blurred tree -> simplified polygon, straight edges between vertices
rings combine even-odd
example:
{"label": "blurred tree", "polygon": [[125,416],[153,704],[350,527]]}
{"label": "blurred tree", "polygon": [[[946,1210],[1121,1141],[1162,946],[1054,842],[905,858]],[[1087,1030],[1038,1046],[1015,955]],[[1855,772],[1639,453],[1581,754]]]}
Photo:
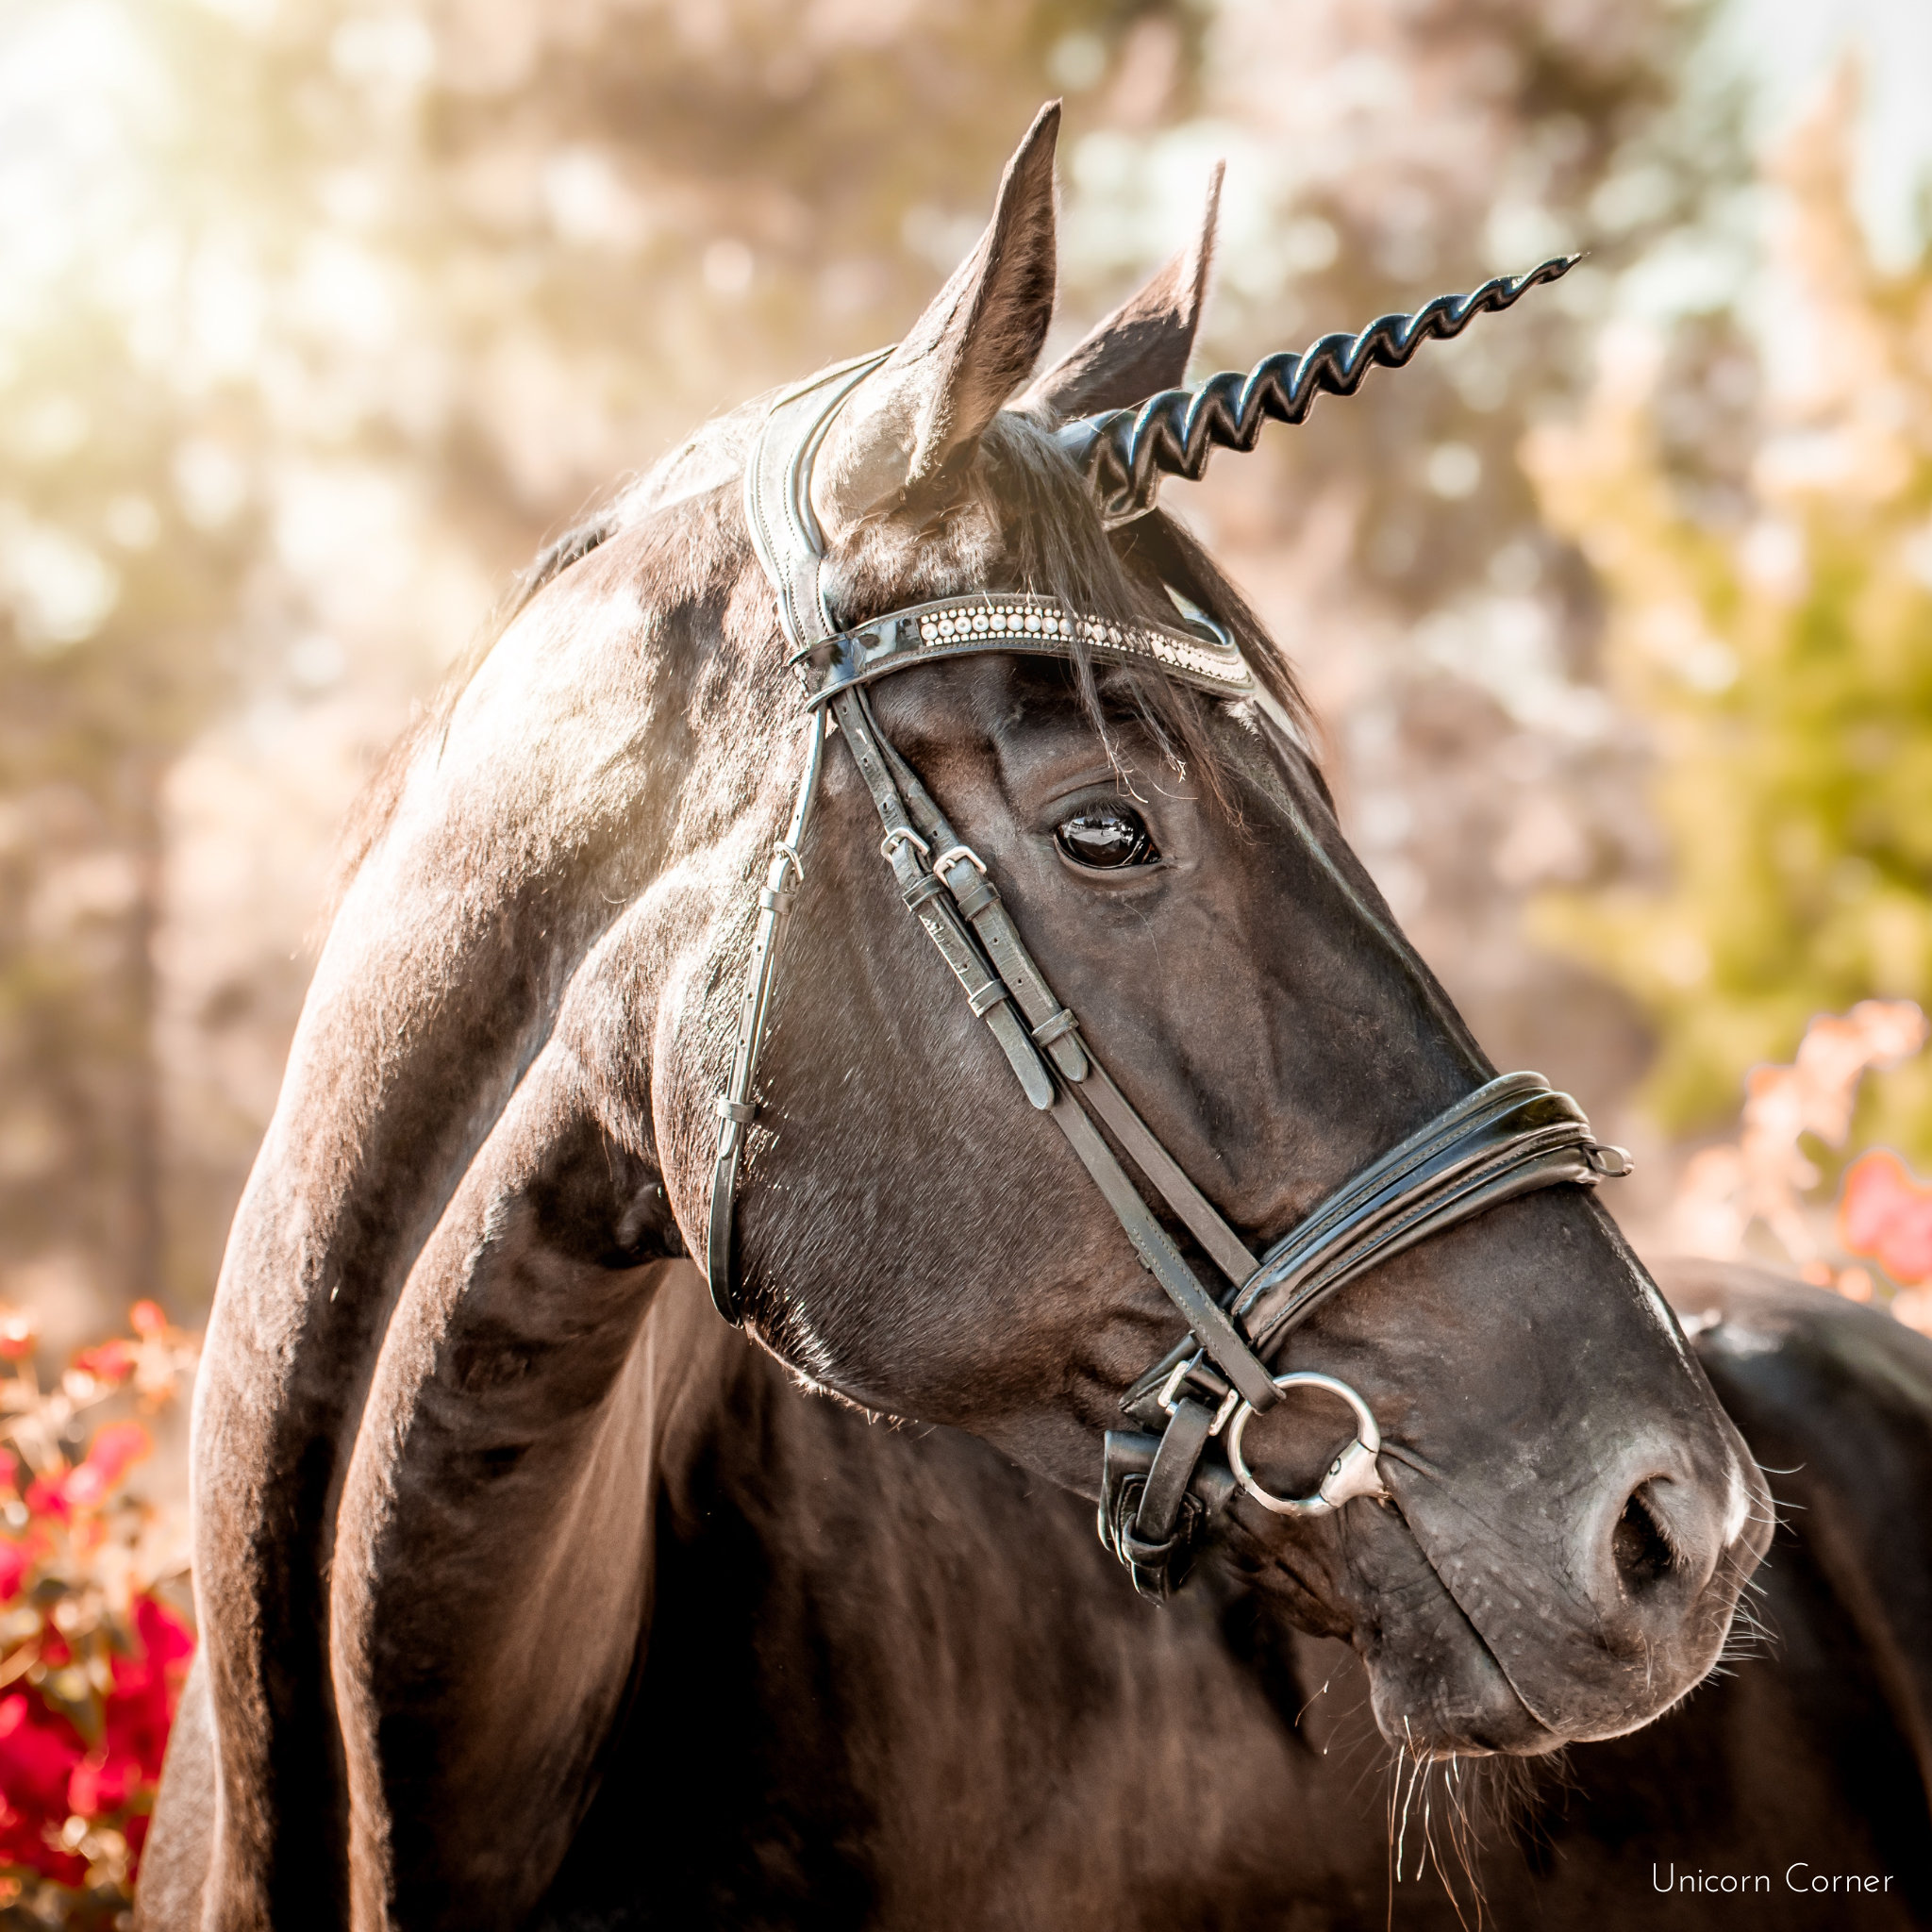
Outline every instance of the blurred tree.
{"label": "blurred tree", "polygon": [[694,6],[668,0],[440,0],[419,12],[291,0],[270,37],[308,138],[305,193],[320,216],[305,242],[307,285],[334,366],[312,370],[341,407],[335,430],[397,438],[433,465],[441,501],[492,558],[527,556],[536,539],[716,409],[901,332],[978,234],[1000,167],[1040,104],[1084,73],[1138,23],[1165,22],[1183,51],[1193,14],[1167,0],[912,0],[888,7],[845,0],[802,8],[775,0]]}
{"label": "blurred tree", "polygon": [[[0,1263],[31,1263],[64,1287],[124,1298],[153,1293],[165,1274],[163,1107],[153,1029],[165,862],[162,787],[172,759],[205,727],[227,690],[222,649],[244,572],[247,487],[234,448],[246,434],[247,401],[221,384],[178,382],[148,300],[179,236],[155,221],[168,192],[194,205],[193,139],[157,112],[158,65],[102,62],[88,23],[54,6],[22,6],[5,23],[9,140],[4,239],[12,275],[0,307]],[[142,125],[146,179],[115,172],[113,112]],[[219,25],[190,14],[166,21],[181,58],[227,40]]]}
{"label": "blurred tree", "polygon": [[880,7],[450,0],[421,9],[312,0],[105,4],[25,0],[0,23],[0,95],[10,135],[0,167],[0,235],[15,280],[0,297],[0,1262],[23,1298],[65,1297],[75,1327],[118,1295],[205,1295],[307,975],[288,951],[314,916],[320,846],[349,789],[544,536],[713,409],[900,330],[976,232],[996,171],[1043,97],[1105,72],[1115,42],[1158,16],[1185,53],[1192,16],[1133,0],[919,0]]}
{"label": "blurred tree", "polygon": [[0,584],[10,617],[0,671],[0,1273],[58,1264],[121,1293],[163,1282],[185,1307],[206,1293],[302,993],[329,830],[358,777],[543,539],[712,410],[900,332],[977,234],[999,166],[1043,97],[1067,95],[1067,336],[1187,237],[1211,158],[1231,158],[1214,339],[1232,362],[1576,244],[1595,251],[1557,299],[1519,312],[1212,475],[1192,502],[1331,704],[1357,834],[1391,895],[1505,1058],[1543,1060],[1596,1094],[1636,1053],[1624,1010],[1582,975],[1523,963],[1516,907],[1539,882],[1627,871],[1626,747],[1591,681],[1595,593],[1571,550],[1541,534],[1514,453],[1531,411],[1576,387],[1585,342],[1624,263],[1654,257],[1726,175],[1725,117],[1682,111],[1677,77],[1701,14],[1665,0],[23,0],[0,21],[0,242],[15,273],[0,308]]}
{"label": "blurred tree", "polygon": [[[1551,900],[1542,921],[1552,937],[1615,974],[1657,1019],[1661,1049],[1647,1091],[1671,1126],[1698,1127],[1732,1111],[1747,1067],[1790,1057],[1811,1016],[1875,994],[1924,1001],[1932,989],[1932,262],[1897,277],[1875,271],[1850,205],[1849,138],[1857,92],[1848,74],[1789,148],[1774,176],[1785,202],[1775,299],[1767,305],[1767,397],[1748,474],[1749,516],[1730,524],[1701,514],[1672,471],[1660,345],[1642,333],[1611,339],[1591,407],[1574,429],[1542,431],[1529,450],[1551,521],[1581,541],[1611,598],[1610,654],[1620,693],[1655,726],[1658,767],[1652,798],[1671,851],[1667,884]],[[1916,1064],[1871,1083],[1863,1131],[1932,1154],[1932,1079]]]}

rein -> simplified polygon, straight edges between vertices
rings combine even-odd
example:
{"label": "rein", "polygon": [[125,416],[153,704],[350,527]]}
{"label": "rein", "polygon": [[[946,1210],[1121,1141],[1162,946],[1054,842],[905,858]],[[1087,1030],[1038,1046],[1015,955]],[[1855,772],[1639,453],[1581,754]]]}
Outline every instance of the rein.
{"label": "rein", "polygon": [[[901,895],[1001,1049],[1029,1106],[1050,1116],[1187,1325],[1185,1337],[1124,1392],[1121,1408],[1136,1426],[1105,1435],[1098,1531],[1144,1595],[1163,1600],[1179,1588],[1208,1530],[1239,1488],[1273,1513],[1306,1518],[1328,1514],[1357,1496],[1388,1497],[1376,1467],[1381,1437],[1367,1403],[1346,1384],[1314,1372],[1274,1374],[1267,1361],[1325,1299],[1395,1254],[1508,1199],[1561,1182],[1586,1186],[1630,1170],[1623,1150],[1598,1145],[1581,1108],[1533,1072],[1503,1075],[1466,1096],[1347,1181],[1260,1257],[1201,1193],[1102,1067],[1029,953],[987,869],[880,730],[867,688],[879,677],[920,664],[991,651],[1158,664],[1169,675],[1222,697],[1251,701],[1284,756],[1295,743],[1292,724],[1229,638],[1148,625],[1126,629],[1039,597],[982,594],[917,605],[842,632],[828,613],[822,574],[826,551],[808,499],[811,464],[833,416],[884,354],[840,365],[777,396],[747,462],[744,502],[756,552],[771,581],[809,716],[805,767],[785,837],[774,846],[758,910],[734,1060],[724,1096],[708,1213],[708,1278],[718,1312],[736,1325],[742,1318],[733,1268],[733,1209],[743,1150],[758,1111],[752,1097],[786,925],[806,873],[801,856],[833,721],[879,814],[882,853]],[[1356,1432],[1309,1497],[1280,1498],[1257,1483],[1241,1451],[1248,1420],[1302,1387],[1323,1391],[1352,1408]],[[1117,1146],[1227,1282],[1217,1291],[1203,1283],[1115,1152]]]}

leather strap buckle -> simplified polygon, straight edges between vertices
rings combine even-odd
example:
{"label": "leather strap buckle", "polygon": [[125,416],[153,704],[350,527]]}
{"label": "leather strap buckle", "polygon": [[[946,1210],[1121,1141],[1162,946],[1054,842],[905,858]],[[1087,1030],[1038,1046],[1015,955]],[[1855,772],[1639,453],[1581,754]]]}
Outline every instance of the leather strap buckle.
{"label": "leather strap buckle", "polygon": [[947,867],[956,862],[969,863],[982,877],[988,873],[985,863],[972,848],[962,843],[955,843],[932,860],[933,871],[943,876]]}
{"label": "leather strap buckle", "polygon": [[920,855],[922,858],[930,858],[930,845],[910,826],[899,825],[887,831],[880,842],[880,855],[890,861],[898,846],[903,843],[910,844]]}
{"label": "leather strap buckle", "polygon": [[1209,1438],[1217,1438],[1241,1401],[1240,1393],[1199,1352],[1176,1364],[1156,1397],[1158,1407],[1172,1421],[1185,1388],[1205,1394],[1210,1404],[1215,1405],[1213,1418],[1208,1431]]}

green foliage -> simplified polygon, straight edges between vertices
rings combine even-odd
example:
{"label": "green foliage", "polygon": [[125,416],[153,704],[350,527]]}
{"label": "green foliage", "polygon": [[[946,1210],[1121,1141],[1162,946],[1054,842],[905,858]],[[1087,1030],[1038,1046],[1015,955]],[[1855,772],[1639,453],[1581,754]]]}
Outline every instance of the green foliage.
{"label": "green foliage", "polygon": [[[1932,266],[1891,279],[1873,269],[1848,206],[1844,155],[1845,91],[1795,144],[1783,171],[1790,212],[1779,264],[1791,291],[1769,347],[1775,375],[1753,470],[1751,517],[1718,527],[1688,511],[1660,459],[1655,358],[1635,342],[1611,355],[1591,408],[1577,430],[1537,437],[1530,453],[1548,515],[1584,545],[1610,598],[1609,659],[1624,697],[1653,727],[1657,762],[1651,802],[1669,846],[1667,883],[1547,899],[1539,917],[1543,936],[1602,967],[1643,1002],[1660,1042],[1648,1096],[1667,1125],[1694,1128],[1733,1111],[1743,1073],[1756,1062],[1789,1059],[1811,1016],[1874,996],[1925,1001],[1932,992]],[[1920,1068],[1874,1082],[1863,1131],[1932,1153],[1932,1082]]]}

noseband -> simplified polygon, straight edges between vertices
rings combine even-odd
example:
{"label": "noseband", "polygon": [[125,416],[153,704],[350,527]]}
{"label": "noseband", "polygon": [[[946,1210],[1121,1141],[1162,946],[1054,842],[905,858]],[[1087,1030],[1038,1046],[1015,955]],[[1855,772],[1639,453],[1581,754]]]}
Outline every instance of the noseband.
{"label": "noseband", "polygon": [[[1628,1173],[1627,1156],[1597,1143],[1579,1106],[1531,1072],[1506,1074],[1464,1097],[1337,1190],[1259,1257],[1199,1191],[1093,1057],[1074,1014],[1058,1002],[1025,946],[987,869],[880,730],[866,688],[881,676],[928,662],[988,651],[1152,664],[1198,690],[1251,704],[1278,751],[1291,756],[1293,728],[1230,639],[1152,625],[1125,629],[1038,597],[983,594],[928,602],[841,632],[828,614],[822,575],[825,550],[808,499],[812,459],[837,409],[883,356],[836,367],[777,397],[747,464],[745,506],[758,556],[772,582],[809,716],[807,761],[789,824],[773,856],[760,902],[710,1194],[708,1269],[711,1298],[728,1322],[742,1319],[733,1274],[733,1207],[783,933],[804,874],[802,853],[832,719],[880,816],[882,854],[905,900],[1005,1055],[1029,1105],[1052,1118],[1187,1325],[1185,1337],[1124,1392],[1121,1408],[1137,1426],[1106,1434],[1098,1528],[1142,1594],[1163,1599],[1178,1588],[1208,1526],[1239,1488],[1274,1513],[1312,1518],[1359,1496],[1387,1496],[1376,1467],[1380,1438],[1369,1406],[1346,1384],[1311,1373],[1274,1375],[1267,1361],[1323,1301],[1382,1261],[1499,1203],[1539,1189]],[[1317,1390],[1351,1407],[1356,1431],[1310,1497],[1279,1498],[1257,1483],[1241,1451],[1247,1422],[1294,1389]],[[1227,1281],[1218,1293],[1203,1283],[1117,1157],[1116,1146]]]}

